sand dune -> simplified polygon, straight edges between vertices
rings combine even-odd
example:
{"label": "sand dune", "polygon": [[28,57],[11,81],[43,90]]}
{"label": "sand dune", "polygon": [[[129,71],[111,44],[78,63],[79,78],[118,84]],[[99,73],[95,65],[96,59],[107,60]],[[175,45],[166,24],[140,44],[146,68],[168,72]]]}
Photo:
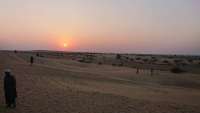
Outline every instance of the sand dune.
{"label": "sand dune", "polygon": [[[136,74],[136,69],[124,66],[118,66],[114,67],[108,64],[98,65],[97,62],[102,61],[101,56],[96,56],[96,61],[92,63],[82,63],[71,59],[71,57],[63,56],[66,58],[56,58],[53,54],[55,53],[48,53],[47,58],[39,57],[35,57],[34,62],[34,66],[30,66],[29,59],[30,56],[36,54],[31,52],[26,53],[24,52],[16,53],[0,52],[0,70],[2,70],[0,82],[3,84],[3,80],[4,75],[3,70],[7,68],[11,69],[11,73],[17,78],[17,89],[18,93],[17,104],[17,108],[12,108],[4,109],[5,104],[4,93],[1,89],[0,92],[0,113],[54,113],[80,112],[87,113],[100,113],[104,112],[109,113],[119,112],[132,113],[200,113],[200,75],[191,73],[174,74],[169,71],[154,70],[154,75],[150,75],[150,70],[145,68],[144,69],[140,69],[139,74]],[[0,88],[3,89],[3,85],[1,85]],[[82,57],[80,54],[78,57]]]}

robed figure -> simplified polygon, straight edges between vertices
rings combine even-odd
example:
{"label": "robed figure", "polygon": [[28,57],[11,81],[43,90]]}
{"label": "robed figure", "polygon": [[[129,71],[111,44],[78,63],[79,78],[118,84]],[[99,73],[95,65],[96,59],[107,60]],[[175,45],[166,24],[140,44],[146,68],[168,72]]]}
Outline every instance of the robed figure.
{"label": "robed figure", "polygon": [[16,84],[16,80],[14,76],[10,74],[10,70],[9,69],[5,69],[7,70],[4,70],[5,74],[4,81],[4,86],[5,96],[6,104],[7,104],[6,108],[11,106],[13,103],[14,107],[13,105],[14,109],[16,106],[15,98],[17,98]]}

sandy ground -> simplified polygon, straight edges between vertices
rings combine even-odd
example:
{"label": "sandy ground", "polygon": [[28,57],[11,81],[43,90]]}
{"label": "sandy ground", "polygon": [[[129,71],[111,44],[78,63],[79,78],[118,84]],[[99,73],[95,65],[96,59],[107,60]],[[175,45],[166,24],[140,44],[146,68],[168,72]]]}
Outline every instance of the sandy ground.
{"label": "sandy ground", "polygon": [[[105,64],[99,65],[96,63],[81,63],[76,60],[60,58],[54,58],[50,52],[48,58],[35,57],[34,67],[30,65],[29,60],[30,56],[36,53],[16,53],[0,52],[0,70],[2,70],[0,74],[0,84],[1,82],[0,91],[0,113],[65,113],[69,112],[76,113],[103,113],[101,112],[112,113],[120,112],[129,113],[200,113],[200,75],[192,73],[175,74],[168,71],[154,70],[154,74],[152,76],[149,69],[140,69],[139,74],[135,74],[137,69],[123,66],[113,66]],[[5,76],[3,70],[8,67],[11,71],[11,74],[15,76],[17,81],[17,86],[18,98],[16,99],[17,103],[17,108],[5,108],[5,101],[3,89],[3,77]],[[102,60],[97,57],[97,60]],[[194,70],[198,70],[195,67]]]}

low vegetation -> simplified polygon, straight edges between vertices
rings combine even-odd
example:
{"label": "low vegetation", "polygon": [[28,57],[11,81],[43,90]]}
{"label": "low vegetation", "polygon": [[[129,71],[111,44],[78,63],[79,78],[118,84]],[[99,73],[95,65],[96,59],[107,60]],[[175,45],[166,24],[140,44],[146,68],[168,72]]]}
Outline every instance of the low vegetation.
{"label": "low vegetation", "polygon": [[137,57],[136,60],[141,60],[141,58],[139,57]]}
{"label": "low vegetation", "polygon": [[158,60],[154,57],[150,57],[153,59]]}
{"label": "low vegetation", "polygon": [[187,72],[182,69],[178,67],[173,67],[171,70],[171,72],[176,73],[182,73]]}
{"label": "low vegetation", "polygon": [[123,66],[123,63],[119,64],[116,66]]}
{"label": "low vegetation", "polygon": [[99,65],[102,65],[102,62],[98,62]]}
{"label": "low vegetation", "polygon": [[181,60],[176,60],[178,59],[174,60],[175,63],[179,63],[180,61]]}
{"label": "low vegetation", "polygon": [[79,60],[79,62],[85,62],[85,60]]}
{"label": "low vegetation", "polygon": [[193,60],[192,59],[188,59],[188,62],[193,62]]}
{"label": "low vegetation", "polygon": [[145,62],[146,62],[149,60],[147,59],[142,60]]}
{"label": "low vegetation", "polygon": [[113,62],[112,66],[116,66],[115,62],[114,64]]}
{"label": "low vegetation", "polygon": [[168,63],[170,62],[166,60],[164,61],[162,62],[164,63]]}
{"label": "low vegetation", "polygon": [[119,54],[117,54],[116,57],[116,59],[121,59],[121,55]]}

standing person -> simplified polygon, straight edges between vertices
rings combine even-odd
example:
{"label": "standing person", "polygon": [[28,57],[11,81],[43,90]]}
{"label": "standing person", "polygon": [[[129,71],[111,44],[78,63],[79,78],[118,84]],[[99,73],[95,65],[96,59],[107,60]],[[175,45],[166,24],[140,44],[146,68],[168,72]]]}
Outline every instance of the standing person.
{"label": "standing person", "polygon": [[151,75],[153,75],[153,68],[151,68]]}
{"label": "standing person", "polygon": [[15,98],[17,98],[16,84],[16,80],[14,76],[10,74],[10,70],[9,69],[5,69],[4,71],[5,75],[4,80],[4,84],[5,98],[7,106],[5,108],[11,107],[12,103],[14,105],[13,108],[16,108]]}
{"label": "standing person", "polygon": [[33,61],[34,57],[32,55],[30,58],[31,65],[33,65]]}
{"label": "standing person", "polygon": [[137,75],[139,71],[139,67],[137,67]]}

